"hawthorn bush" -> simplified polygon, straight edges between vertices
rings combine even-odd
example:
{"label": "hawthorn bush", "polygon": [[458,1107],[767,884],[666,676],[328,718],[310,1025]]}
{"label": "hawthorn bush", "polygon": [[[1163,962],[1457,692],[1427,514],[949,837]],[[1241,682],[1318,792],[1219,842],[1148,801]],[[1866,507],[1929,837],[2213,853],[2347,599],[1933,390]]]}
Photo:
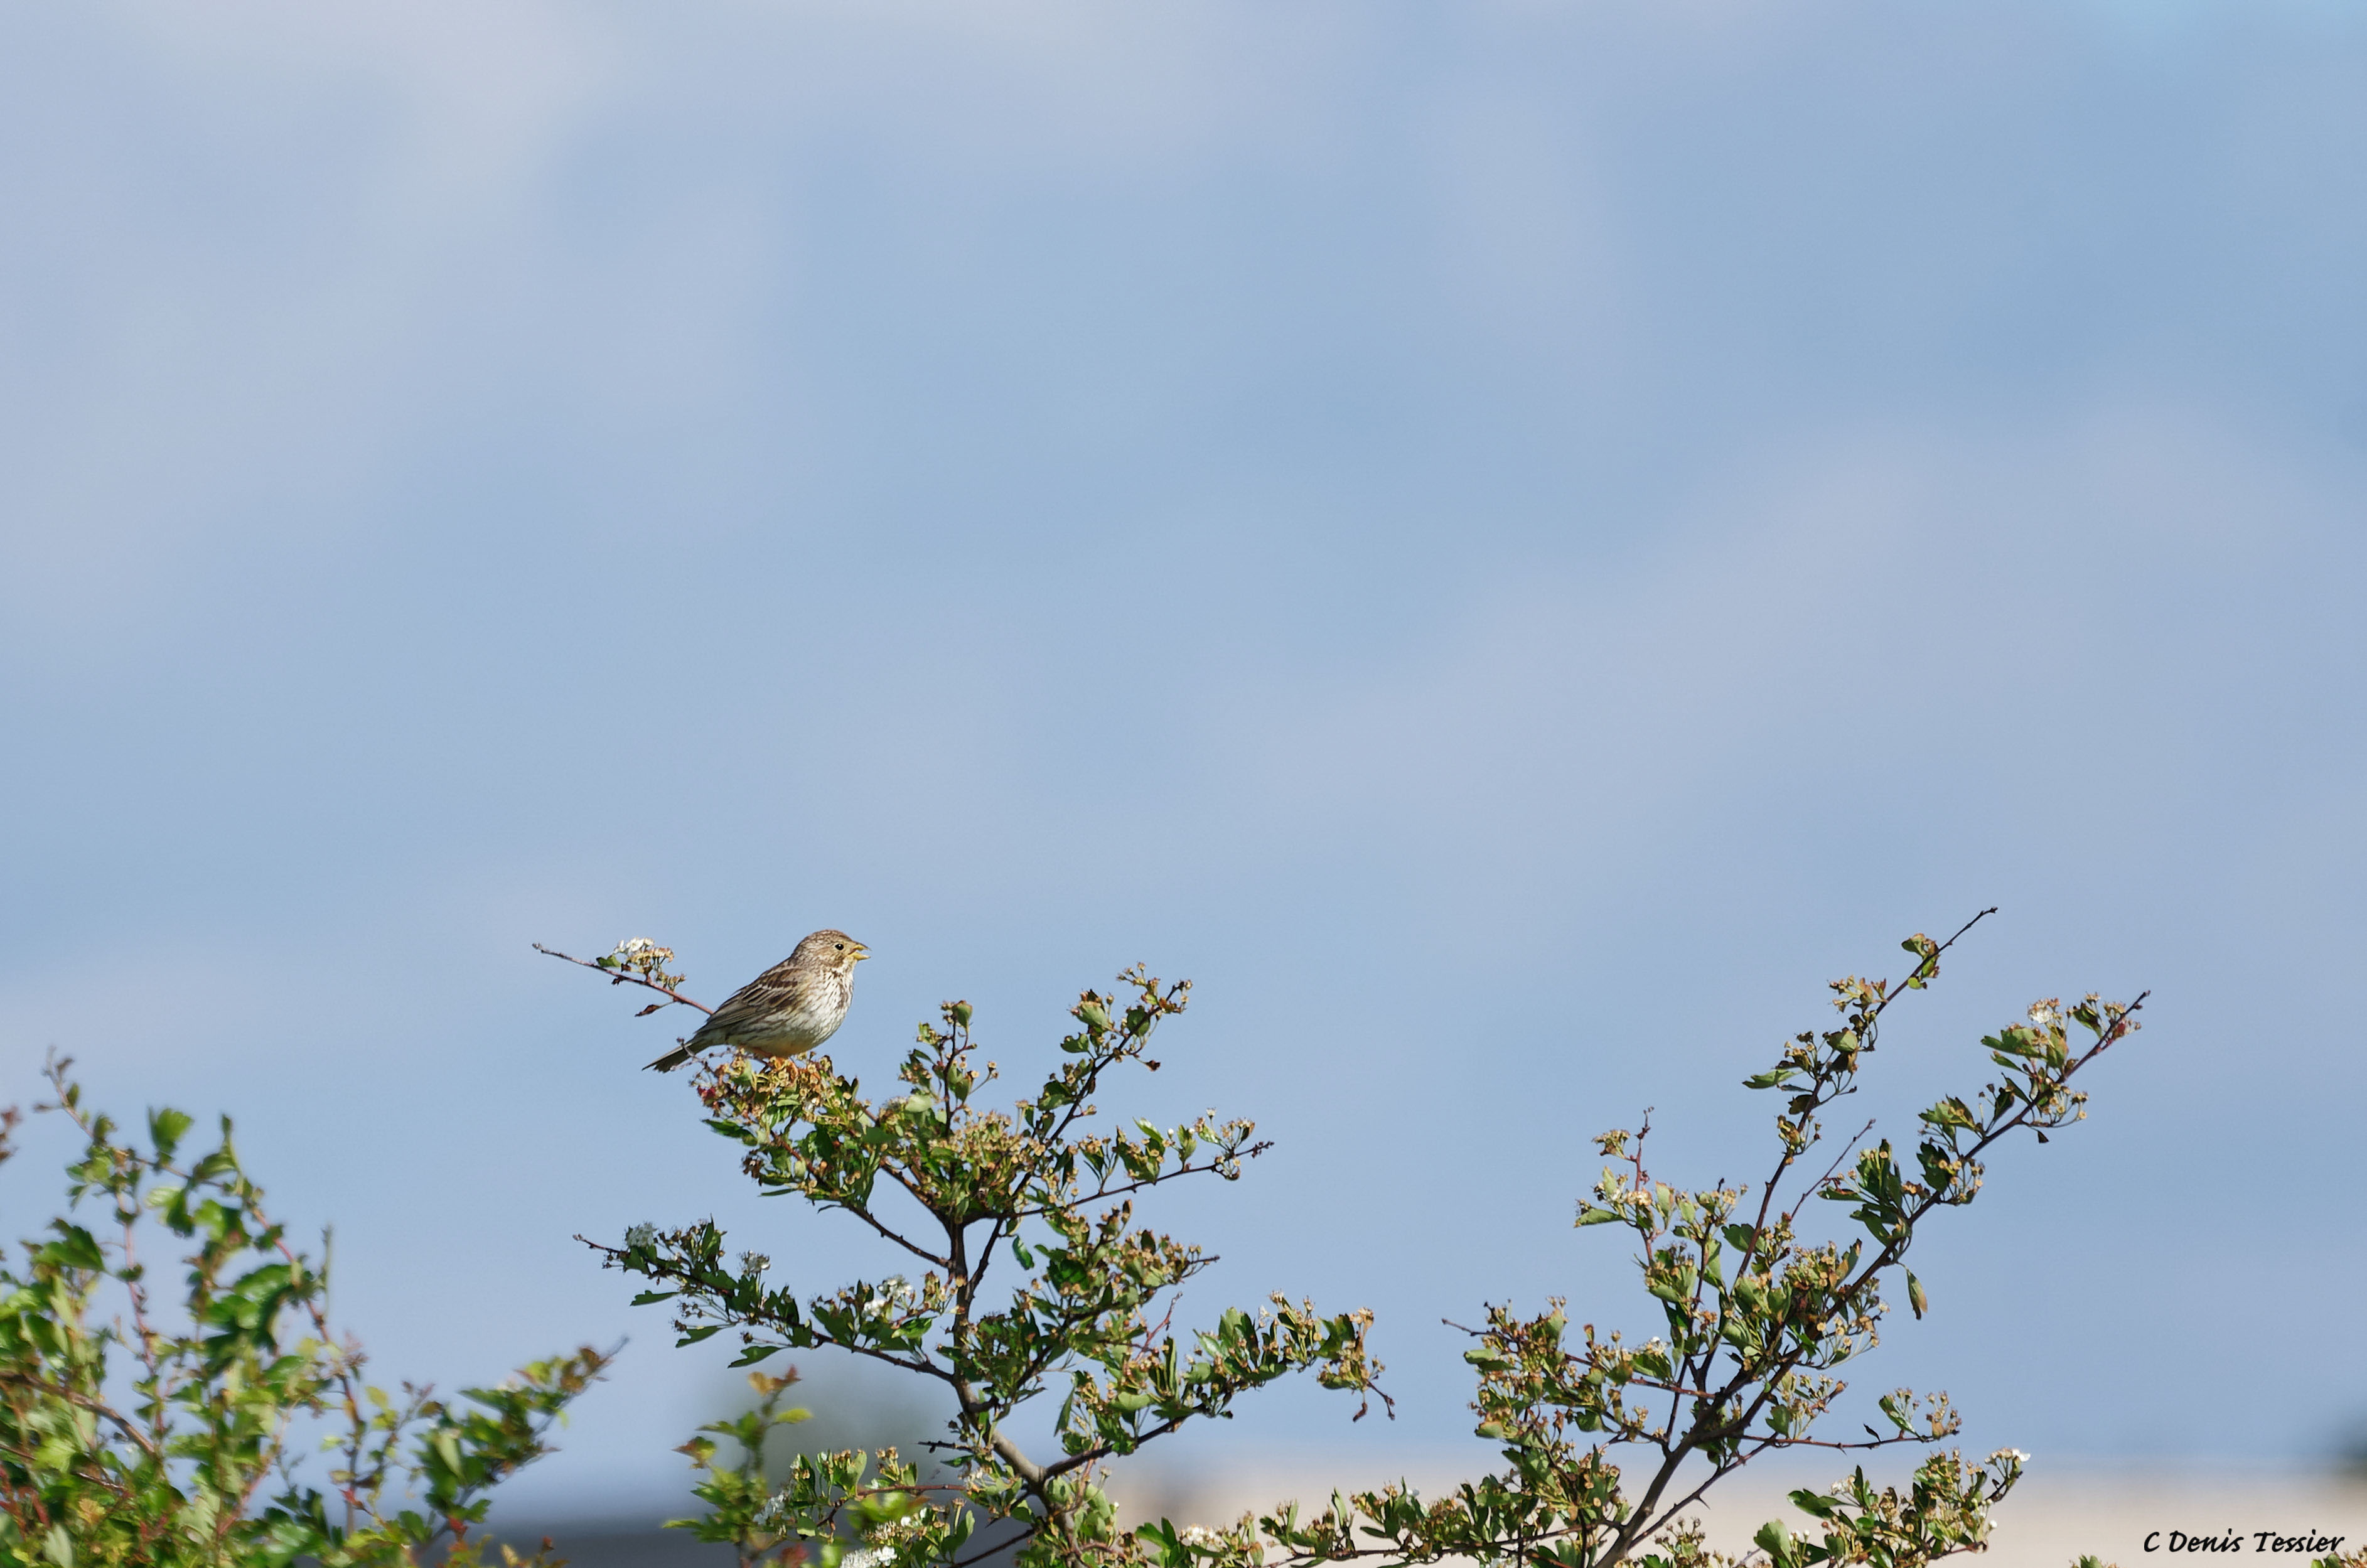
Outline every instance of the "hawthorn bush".
{"label": "hawthorn bush", "polygon": [[[1174,1292],[1214,1260],[1138,1215],[1171,1182],[1239,1179],[1264,1145],[1250,1121],[1209,1114],[1175,1127],[1104,1118],[1099,1102],[1149,1058],[1153,1031],[1185,1010],[1190,987],[1129,970],[1112,993],[1083,992],[1048,1066],[1024,1096],[998,1102],[966,1001],[945,1004],[876,1099],[821,1054],[776,1062],[733,1054],[696,1071],[697,1114],[737,1148],[746,1179],[862,1228],[888,1262],[836,1287],[776,1282],[765,1253],[734,1249],[714,1221],[639,1225],[595,1248],[670,1312],[683,1346],[730,1335],[756,1402],[685,1443],[702,1514],[673,1523],[735,1550],[742,1567],[968,1568],[1003,1553],[1019,1568],[1279,1568],[1462,1560],[1540,1568],[1812,1568],[1830,1562],[1911,1568],[1982,1547],[2025,1459],[2009,1449],[1975,1460],[1945,1446],[1959,1423],[1944,1394],[1882,1393],[1846,1435],[1828,1436],[1846,1388],[1838,1369],[1874,1349],[1893,1293],[1920,1318],[1928,1304],[1908,1256],[1923,1227],[1976,1199],[1998,1147],[2026,1133],[2037,1143],[2085,1116],[2084,1072],[2135,1031],[2142,1002],[2044,999],[1978,1041],[1987,1082],[1931,1104],[1904,1136],[1829,1133],[1826,1117],[1861,1085],[1891,1006],[1931,985],[1951,938],[1908,937],[1903,978],[1833,982],[1831,1027],[1802,1030],[1744,1087],[1775,1099],[1764,1180],[1754,1186],[1671,1184],[1647,1165],[1649,1122],[1595,1139],[1607,1165],[1574,1216],[1581,1230],[1626,1233],[1656,1330],[1639,1341],[1570,1320],[1567,1303],[1488,1305],[1470,1348],[1477,1434],[1499,1446],[1501,1464],[1438,1498],[1388,1483],[1210,1527],[1119,1520],[1104,1481],[1142,1448],[1291,1375],[1386,1407],[1366,1310],[1327,1311],[1284,1294],[1177,1328]],[[368,1383],[362,1349],[326,1319],[326,1267],[291,1245],[237,1159],[226,1119],[212,1148],[186,1155],[190,1117],[154,1110],[141,1142],[85,1105],[65,1062],[51,1063],[50,1112],[73,1119],[85,1146],[69,1166],[68,1210],[0,1264],[0,1564],[481,1564],[491,1490],[549,1450],[548,1429],[613,1358],[587,1346],[452,1401]],[[768,1472],[766,1436],[807,1414],[784,1403],[796,1375],[783,1355],[827,1346],[936,1386],[956,1412],[926,1455],[856,1449],[808,1454]],[[1831,1489],[1791,1494],[1807,1528],[1769,1521],[1741,1560],[1711,1551],[1692,1512],[1712,1486],[1766,1452],[1805,1447],[1855,1452],[1905,1445],[1928,1450],[1900,1483],[1877,1485],[1861,1464]],[[662,995],[643,1014],[693,1003],[667,949],[640,939],[579,964]],[[159,1233],[187,1271],[169,1302],[147,1276]],[[18,1117],[0,1113],[0,1161]],[[2316,1568],[2367,1568],[2359,1551]]]}
{"label": "hawthorn bush", "polygon": [[[1049,1069],[1026,1096],[992,1104],[967,1002],[945,1003],[877,1100],[821,1055],[767,1062],[739,1054],[701,1063],[694,1081],[701,1113],[760,1191],[846,1216],[899,1267],[820,1290],[774,1281],[766,1254],[732,1250],[715,1221],[638,1226],[597,1248],[606,1262],[646,1282],[636,1302],[668,1304],[682,1345],[731,1334],[746,1366],[826,1345],[941,1386],[957,1409],[935,1449],[947,1473],[928,1481],[909,1455],[853,1450],[798,1459],[777,1486],[752,1480],[697,1526],[757,1557],[810,1561],[819,1568],[967,1568],[1007,1551],[1020,1568],[1285,1568],[1358,1561],[1683,1568],[1723,1562],[1688,1513],[1716,1483],[1772,1449],[1930,1448],[1903,1485],[1875,1485],[1861,1466],[1830,1491],[1792,1494],[1811,1531],[1765,1525],[1750,1558],[1771,1568],[1860,1562],[1909,1568],[1986,1545],[1993,1512],[2023,1472],[2016,1450],[1974,1459],[1941,1447],[1959,1427],[1946,1397],[1894,1390],[1873,1403],[1883,1427],[1831,1438],[1819,1426],[1846,1389],[1835,1369],[1874,1347],[1892,1289],[1920,1316],[1927,1301],[1907,1258],[1922,1227],[1976,1199],[1993,1150],[2025,1132],[2038,1142],[2085,1115],[2078,1077],[2137,1028],[2135,1002],[2044,1000],[1979,1041],[1989,1082],[1923,1109],[1905,1152],[1868,1123],[1807,1174],[1831,1139],[1823,1119],[1860,1085],[1890,1007],[1937,979],[1942,957],[1987,911],[1943,941],[1910,937],[1904,978],[1833,982],[1834,1027],[1801,1031],[1746,1088],[1776,1097],[1767,1178],[1756,1187],[1671,1186],[1646,1165],[1647,1125],[1596,1139],[1609,1164],[1575,1221],[1630,1235],[1642,1287],[1666,1327],[1638,1344],[1571,1322],[1560,1300],[1532,1314],[1490,1305],[1471,1349],[1478,1435],[1501,1445],[1501,1467],[1434,1500],[1393,1483],[1337,1496],[1311,1517],[1292,1503],[1219,1528],[1120,1522],[1103,1483],[1110,1467],[1191,1422],[1226,1415],[1251,1390],[1297,1373],[1357,1397],[1358,1417],[1381,1398],[1367,1311],[1326,1312],[1282,1294],[1187,1330],[1173,1327],[1173,1292],[1211,1261],[1201,1249],[1138,1221],[1137,1204],[1180,1179],[1236,1179],[1262,1149],[1251,1122],[1208,1115],[1174,1128],[1103,1119],[1097,1103],[1123,1073],[1159,1068],[1146,1053],[1155,1028],[1184,1010],[1189,988],[1129,970],[1114,994],[1082,993]],[[670,950],[641,938],[582,965],[662,995],[642,1015],[692,1002]],[[1050,1449],[1028,1452],[1018,1417],[1037,1402],[1053,1402]],[[1821,1236],[1810,1220],[1840,1210],[1843,1235]]]}
{"label": "hawthorn bush", "polygon": [[[393,1393],[365,1381],[366,1353],[327,1321],[328,1267],[291,1244],[238,1159],[227,1117],[211,1149],[184,1154],[192,1118],[169,1108],[149,1113],[144,1145],[127,1137],[110,1117],[86,1108],[67,1061],[52,1059],[47,1072],[54,1098],[36,1110],[71,1118],[85,1145],[67,1168],[68,1210],[0,1264],[0,1565],[274,1568],[305,1558],[329,1568],[389,1568],[432,1560],[476,1568],[491,1545],[480,1532],[493,1487],[547,1452],[549,1426],[606,1369],[612,1355],[588,1346],[525,1367],[499,1388],[463,1390],[457,1403],[409,1384]],[[148,1275],[160,1236],[187,1271],[175,1299],[164,1301]],[[325,1447],[327,1492],[309,1482],[301,1459]],[[19,1112],[0,1111],[0,1162],[9,1158]],[[504,1562],[550,1564],[547,1548],[527,1558],[503,1547]]]}

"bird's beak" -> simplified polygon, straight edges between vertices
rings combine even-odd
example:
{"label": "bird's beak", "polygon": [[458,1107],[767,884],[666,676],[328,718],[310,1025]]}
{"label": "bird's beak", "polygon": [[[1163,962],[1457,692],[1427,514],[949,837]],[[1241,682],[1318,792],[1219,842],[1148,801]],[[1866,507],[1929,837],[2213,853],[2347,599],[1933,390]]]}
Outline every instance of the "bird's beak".
{"label": "bird's beak", "polygon": [[855,961],[859,961],[870,956],[866,948],[860,944],[855,944],[853,950],[853,958]]}

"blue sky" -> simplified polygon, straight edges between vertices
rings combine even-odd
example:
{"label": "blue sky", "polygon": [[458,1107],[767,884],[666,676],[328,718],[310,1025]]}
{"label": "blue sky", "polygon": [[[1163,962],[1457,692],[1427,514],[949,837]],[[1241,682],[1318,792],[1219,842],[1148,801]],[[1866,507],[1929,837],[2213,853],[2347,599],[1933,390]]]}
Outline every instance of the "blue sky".
{"label": "blue sky", "polygon": [[[32,5],[0,17],[0,714],[8,745],[0,1069],[19,1101],[54,1045],[109,1103],[222,1108],[291,1214],[338,1224],[341,1307],[391,1375],[469,1381],[581,1338],[635,1337],[533,1496],[664,1499],[723,1380],[568,1238],[714,1212],[817,1289],[878,1262],[844,1227],[747,1199],[680,1084],[636,1071],[668,1036],[527,948],[667,940],[713,1000],[827,923],[875,948],[836,1058],[880,1071],[940,998],[965,994],[1014,1075],[1057,1035],[1065,1000],[1138,959],[1196,989],[1134,1112],[1250,1114],[1281,1144],[1240,1187],[1181,1197],[1165,1217],[1226,1257],[1180,1317],[1280,1290],[1376,1308],[1401,1419],[1376,1430],[1309,1390],[1243,1409],[1241,1437],[1387,1452],[1466,1441],[1456,1316],[1560,1291],[1580,1319],[1637,1323],[1620,1245],[1568,1227],[1598,1131],[1652,1106],[1671,1175],[1735,1177],[1761,1164],[1761,1108],[1738,1087],[1846,971],[1893,969],[1898,937],[2003,906],[1892,1041],[1874,1110],[1973,1081],[1976,1035],[2044,994],[2154,988],[2147,1032],[2097,1073],[2090,1125],[1995,1161],[1988,1194],[1918,1251],[1936,1306],[1861,1376],[1950,1388],[1977,1444],[2094,1459],[2313,1462],[2367,1415],[2367,1365],[2323,1314],[2360,1293],[2361,665],[2367,483],[2367,28],[2347,8],[2290,5]],[[52,1189],[30,1161],[6,1173],[11,1213],[33,1217]]]}

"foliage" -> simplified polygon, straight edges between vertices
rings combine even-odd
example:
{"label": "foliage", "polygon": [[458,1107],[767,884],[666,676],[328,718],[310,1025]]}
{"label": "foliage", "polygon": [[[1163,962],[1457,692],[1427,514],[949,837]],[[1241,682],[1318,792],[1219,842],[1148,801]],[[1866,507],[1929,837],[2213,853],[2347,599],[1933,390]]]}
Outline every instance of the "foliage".
{"label": "foliage", "polygon": [[[943,1384],[957,1408],[940,1450],[953,1479],[930,1483],[892,1450],[801,1459],[766,1520],[830,1568],[859,1540],[863,1561],[967,1562],[1012,1546],[1023,1566],[1139,1557],[1101,1485],[1106,1464],[1196,1419],[1227,1416],[1241,1393],[1305,1370],[1327,1387],[1377,1395],[1365,1311],[1331,1315],[1277,1294],[1258,1314],[1232,1308],[1188,1336],[1172,1330],[1172,1292],[1215,1261],[1198,1247],[1135,1223],[1137,1196],[1187,1176],[1234,1178],[1261,1150],[1251,1123],[1206,1114],[1184,1126],[1095,1129],[1104,1079],[1122,1067],[1158,1068],[1145,1052],[1156,1026],[1184,1009],[1188,989],[1131,970],[1121,997],[1084,992],[1057,1068],[1009,1110],[981,1108],[973,1098],[998,1073],[977,1059],[968,1003],[947,1003],[898,1071],[903,1091],[874,1103],[821,1055],[767,1063],[742,1055],[702,1069],[696,1084],[712,1129],[742,1147],[742,1169],[764,1194],[789,1194],[853,1217],[921,1268],[808,1296],[767,1282],[770,1259],[752,1252],[727,1262],[725,1233],[710,1220],[669,1231],[637,1225],[605,1260],[651,1282],[637,1302],[673,1301],[682,1345],[736,1331],[743,1366],[793,1348],[832,1345]],[[1056,1454],[1030,1455],[1014,1427],[1019,1412],[1057,1392]],[[622,948],[597,966],[642,983]],[[678,1001],[679,975],[646,983]],[[986,1287],[1010,1275],[999,1302]]]}
{"label": "foliage", "polygon": [[[710,1511],[698,1517],[668,1521],[668,1528],[691,1529],[699,1540],[734,1544],[742,1568],[749,1568],[776,1551],[785,1556],[797,1551],[795,1538],[774,1526],[773,1489],[764,1473],[764,1442],[775,1428],[810,1419],[810,1412],[801,1408],[780,1409],[781,1400],[798,1377],[794,1369],[778,1378],[757,1370],[747,1375],[759,1403],[735,1418],[710,1424],[680,1449],[705,1476],[692,1490]],[[719,1447],[713,1437],[730,1437],[742,1450],[738,1462],[728,1469],[713,1462]]]}
{"label": "foliage", "polygon": [[[1999,1075],[1971,1099],[1947,1096],[1921,1112],[1920,1136],[1906,1167],[1887,1138],[1868,1146],[1869,1120],[1815,1178],[1800,1179],[1799,1162],[1827,1139],[1822,1116],[1856,1088],[1889,1007],[1938,977],[1941,956],[1980,915],[1943,944],[1919,934],[1902,944],[1916,964],[1902,983],[1852,977],[1832,983],[1840,1027],[1799,1033],[1746,1088],[1780,1094],[1771,1171],[1753,1204],[1744,1186],[1687,1190],[1655,1179],[1644,1162],[1648,1123],[1595,1140],[1611,1165],[1578,1208],[1577,1225],[1622,1227],[1636,1238],[1641,1283],[1665,1329],[1637,1344],[1583,1324],[1574,1343],[1562,1301],[1532,1317],[1493,1306],[1467,1358],[1478,1371],[1478,1435],[1503,1443],[1504,1468],[1432,1505],[1399,1486],[1360,1494],[1305,1524],[1286,1509],[1238,1527],[1217,1546],[1189,1553],[1161,1542],[1167,1567],[1256,1556],[1259,1531],[1291,1562],[1435,1561],[1451,1556],[1599,1568],[1637,1558],[1649,1568],[1682,1568],[1720,1561],[1682,1516],[1712,1486],[1760,1454],[1800,1447],[1848,1451],[1943,1442],[1960,1425],[1945,1396],[1894,1390],[1875,1402],[1884,1426],[1836,1440],[1816,1431],[1846,1387],[1833,1370],[1877,1345],[1887,1282],[1897,1281],[1919,1318],[1929,1303],[1905,1260],[1920,1226],[1940,1211],[1973,1202],[1984,1182],[1983,1156],[2004,1138],[2026,1130],[2038,1140],[2086,1113],[2072,1079],[2135,1028],[2137,1007],[2088,997],[2067,1011],[2049,999],[1980,1042]],[[1779,1520],[1755,1537],[1769,1568],[1863,1562],[1909,1568],[1986,1543],[1991,1510],[2020,1479],[2025,1456],[2007,1449],[1976,1464],[1949,1450],[1923,1460],[1905,1491],[1874,1488],[1860,1469],[1828,1492],[1795,1491],[1792,1502],[1817,1522],[1818,1539],[1796,1540]],[[1804,1236],[1802,1216],[1810,1199],[1843,1204],[1859,1233],[1840,1242]],[[1643,1451],[1639,1486],[1613,1456]]]}
{"label": "foliage", "polygon": [[[702,1540],[732,1544],[742,1568],[753,1568],[770,1555],[779,1563],[800,1563],[818,1555],[832,1568],[856,1560],[838,1543],[796,1528],[796,1521],[828,1511],[843,1517],[855,1534],[878,1542],[928,1525],[916,1467],[903,1464],[891,1448],[869,1455],[847,1451],[797,1455],[785,1482],[776,1486],[765,1477],[764,1441],[774,1429],[810,1418],[806,1409],[780,1410],[781,1397],[798,1378],[793,1368],[777,1378],[757,1370],[747,1375],[759,1403],[734,1419],[710,1424],[681,1449],[706,1475],[693,1491],[710,1509],[702,1517],[668,1521],[668,1528],[690,1529]],[[728,1470],[713,1462],[719,1446],[704,1433],[731,1437],[741,1449],[739,1461]]]}
{"label": "foliage", "polygon": [[[975,1065],[968,1003],[948,1003],[900,1069],[905,1092],[873,1104],[824,1057],[765,1064],[741,1055],[704,1069],[697,1084],[711,1129],[743,1147],[742,1170],[763,1190],[850,1214],[923,1268],[806,1296],[766,1283],[769,1259],[751,1252],[728,1264],[723,1233],[710,1221],[667,1232],[640,1225],[603,1256],[652,1283],[638,1301],[673,1301],[683,1344],[736,1330],[749,1364],[787,1348],[831,1344],[942,1382],[955,1394],[952,1483],[928,1487],[890,1453],[806,1468],[771,1499],[770,1526],[834,1566],[858,1538],[865,1563],[965,1565],[986,1554],[970,1535],[983,1519],[1011,1520],[1023,1568],[1142,1563],[1178,1568],[1466,1559],[1569,1568],[1705,1568],[1727,1563],[1685,1514],[1713,1484],[1770,1450],[1942,1444],[1959,1428],[1945,1395],[1883,1394],[1863,1438],[1818,1432],[1846,1387],[1835,1369],[1875,1346],[1892,1288],[1921,1316],[1927,1295],[1906,1261],[1921,1226],[1977,1197],[1993,1147],[2025,1131],[2038,1141],[2086,1114],[2073,1079],[2137,1028],[2135,1003],[2044,1001],[1980,1042],[1997,1076],[1972,1096],[1946,1096],[1922,1111],[1910,1153],[1862,1127],[1812,1178],[1801,1163],[1829,1140],[1823,1117],[1857,1088],[1892,1004],[1930,986],[1949,941],[1907,940],[1915,965],[1901,983],[1852,977],[1832,984],[1839,1027],[1799,1033],[1747,1088],[1781,1096],[1767,1181],[1687,1190],[1657,1179],[1644,1162],[1650,1120],[1594,1141],[1612,1164],[1578,1210],[1577,1225],[1626,1230],[1660,1330],[1639,1342],[1570,1323],[1560,1300],[1532,1316],[1493,1305],[1467,1358],[1478,1373],[1477,1433],[1501,1445],[1502,1468],[1429,1502],[1399,1483],[1340,1497],[1311,1518],[1292,1505],[1218,1531],[1160,1522],[1121,1531],[1099,1483],[1105,1464],[1199,1416],[1228,1415],[1238,1394],[1297,1370],[1339,1389],[1376,1393],[1365,1312],[1325,1317],[1279,1296],[1259,1318],[1231,1310],[1187,1342],[1150,1317],[1156,1300],[1206,1266],[1206,1254],[1133,1223],[1133,1196],[1189,1174],[1233,1178],[1260,1149],[1244,1120],[1090,1131],[1104,1074],[1139,1062],[1156,1023],[1183,1010],[1186,990],[1129,971],[1125,1001],[1085,992],[1058,1069],[1008,1113],[972,1105],[994,1064]],[[1811,1533],[1770,1522],[1746,1560],[1772,1568],[1853,1562],[1911,1568],[1986,1544],[1992,1510],[2020,1479],[2025,1456],[2005,1449],[1976,1462],[1949,1449],[1925,1458],[1903,1488],[1874,1486],[1861,1467],[1829,1491],[1793,1494]],[[1059,1459],[1037,1460],[1014,1440],[1014,1414],[1057,1387]],[[595,966],[691,1006],[672,972],[643,977],[623,949]],[[1818,1240],[1803,1219],[1812,1199],[1843,1206],[1850,1234]],[[1004,1259],[1019,1272],[998,1310],[981,1293],[986,1275]],[[851,1510],[883,1496],[897,1501],[885,1527]]]}
{"label": "foliage", "polygon": [[[474,1568],[488,1544],[470,1530],[483,1520],[493,1487],[549,1450],[548,1428],[612,1359],[591,1347],[527,1366],[499,1388],[464,1390],[459,1404],[405,1384],[399,1398],[364,1381],[361,1346],[332,1334],[327,1317],[328,1267],[292,1247],[238,1160],[227,1118],[212,1150],[182,1158],[192,1118],[169,1108],[149,1113],[145,1149],[120,1136],[112,1118],[86,1108],[63,1061],[51,1062],[51,1110],[72,1119],[85,1143],[68,1168],[70,1210],[23,1245],[21,1266],[0,1261],[0,1565],[282,1565],[307,1557],[331,1568],[441,1561]],[[177,1310],[157,1300],[145,1262],[160,1229],[187,1271]],[[333,1498],[302,1480],[300,1438],[326,1425]],[[18,1116],[0,1119],[0,1160]]]}

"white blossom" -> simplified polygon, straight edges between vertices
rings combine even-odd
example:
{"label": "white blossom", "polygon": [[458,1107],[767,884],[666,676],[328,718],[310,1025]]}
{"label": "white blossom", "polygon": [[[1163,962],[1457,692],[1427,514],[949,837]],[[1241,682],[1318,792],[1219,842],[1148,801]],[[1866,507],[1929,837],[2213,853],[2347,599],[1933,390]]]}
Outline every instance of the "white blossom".
{"label": "white blossom", "polygon": [[865,1538],[877,1555],[873,1562],[882,1562],[893,1556],[897,1548],[920,1537],[931,1522],[923,1511],[916,1511],[877,1523],[865,1532]]}
{"label": "white blossom", "polygon": [[658,1235],[656,1226],[649,1223],[640,1223],[629,1228],[624,1237],[627,1247],[647,1247],[654,1244]]}

